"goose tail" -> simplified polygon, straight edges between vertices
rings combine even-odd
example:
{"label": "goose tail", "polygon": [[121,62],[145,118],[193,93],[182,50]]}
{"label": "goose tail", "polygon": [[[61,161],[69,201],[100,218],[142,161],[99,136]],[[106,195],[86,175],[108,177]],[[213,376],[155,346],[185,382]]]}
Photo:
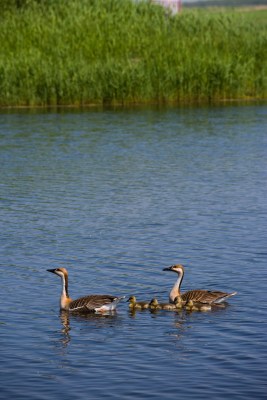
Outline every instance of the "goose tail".
{"label": "goose tail", "polygon": [[229,293],[222,297],[217,299],[218,300],[214,301],[214,304],[219,304],[223,302],[230,297],[231,297],[237,294],[236,290],[235,292]]}
{"label": "goose tail", "polygon": [[125,296],[120,296],[122,297],[115,297],[111,303],[105,304],[100,307],[96,308],[95,309],[96,312],[107,312],[116,310],[116,308],[119,302],[125,298]]}

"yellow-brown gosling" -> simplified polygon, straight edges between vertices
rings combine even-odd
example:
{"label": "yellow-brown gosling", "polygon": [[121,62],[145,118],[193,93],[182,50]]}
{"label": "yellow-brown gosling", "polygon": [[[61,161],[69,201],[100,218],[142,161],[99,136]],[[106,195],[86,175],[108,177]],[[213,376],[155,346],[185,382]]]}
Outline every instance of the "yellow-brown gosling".
{"label": "yellow-brown gosling", "polygon": [[149,308],[152,310],[159,310],[160,308],[160,306],[157,299],[155,298],[154,298],[150,301],[149,306]]}
{"label": "yellow-brown gosling", "polygon": [[185,303],[182,299],[181,296],[177,296],[174,300],[174,302],[176,309],[180,310],[184,307]]}
{"label": "yellow-brown gosling", "polygon": [[163,310],[177,310],[176,304],[168,303],[159,303],[159,308]]}
{"label": "yellow-brown gosling", "polygon": [[170,303],[159,303],[157,299],[156,298],[152,299],[149,305],[149,309],[167,310],[177,310],[176,304]]}
{"label": "yellow-brown gosling", "polygon": [[195,303],[195,305],[198,309],[198,311],[205,312],[207,311],[211,311],[212,307],[211,304],[203,303]]}
{"label": "yellow-brown gosling", "polygon": [[219,291],[199,290],[200,289],[195,290],[191,290],[181,294],[180,289],[181,285],[184,275],[184,266],[180,264],[174,265],[170,267],[164,268],[163,271],[172,271],[178,274],[178,278],[169,294],[169,299],[172,304],[177,296],[181,296],[182,300],[186,302],[190,300],[211,304],[219,304],[223,302],[228,298],[236,294],[237,292],[228,293]]}
{"label": "yellow-brown gosling", "polygon": [[211,305],[206,303],[196,302],[192,302],[194,301],[190,300],[186,303],[185,308],[188,311],[202,311],[202,312],[206,311],[210,311],[211,309]]}
{"label": "yellow-brown gosling", "polygon": [[162,309],[167,310],[175,310],[182,309],[185,303],[182,299],[181,296],[177,296],[174,300],[174,302],[172,303],[159,303],[159,307]]}
{"label": "yellow-brown gosling", "polygon": [[120,297],[108,295],[91,295],[83,297],[73,300],[69,297],[68,290],[68,271],[64,268],[57,268],[55,269],[48,269],[47,271],[57,275],[61,278],[62,284],[62,290],[60,300],[60,309],[63,310],[73,312],[102,312],[111,311],[115,310],[118,302],[125,297]]}
{"label": "yellow-brown gosling", "polygon": [[136,309],[139,310],[148,309],[149,307],[149,302],[141,301],[143,302],[137,302],[136,297],[134,296],[130,296],[128,300],[129,304],[129,308],[132,310]]}
{"label": "yellow-brown gosling", "polygon": [[185,305],[185,309],[188,311],[195,311],[196,309],[194,307],[194,302],[191,300],[189,300]]}

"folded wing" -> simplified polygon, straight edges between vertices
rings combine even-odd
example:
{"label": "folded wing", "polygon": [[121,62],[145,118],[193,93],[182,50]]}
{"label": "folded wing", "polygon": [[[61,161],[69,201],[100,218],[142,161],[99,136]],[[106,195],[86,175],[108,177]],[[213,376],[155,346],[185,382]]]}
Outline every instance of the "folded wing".
{"label": "folded wing", "polygon": [[191,290],[186,292],[181,295],[182,299],[182,300],[187,302],[190,300],[197,302],[207,303],[210,304],[219,304],[227,299],[227,298],[232,296],[236,294],[236,292],[231,293],[227,293],[219,291],[198,290]]}
{"label": "folded wing", "polygon": [[82,297],[78,299],[72,301],[70,304],[69,310],[71,311],[82,312],[94,312],[102,308],[105,310],[110,310],[114,309],[120,298],[108,295],[89,295],[91,296]]}

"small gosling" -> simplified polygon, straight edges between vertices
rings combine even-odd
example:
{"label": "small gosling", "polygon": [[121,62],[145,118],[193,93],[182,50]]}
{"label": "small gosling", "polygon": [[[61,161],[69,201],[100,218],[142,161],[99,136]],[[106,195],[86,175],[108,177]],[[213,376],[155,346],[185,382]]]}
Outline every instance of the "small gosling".
{"label": "small gosling", "polygon": [[199,308],[198,309],[198,311],[202,311],[203,312],[207,311],[211,311],[212,307],[212,305],[211,304],[203,303],[195,303],[195,307]]}
{"label": "small gosling", "polygon": [[154,298],[150,301],[149,306],[149,308],[152,310],[158,310],[162,308],[160,306],[157,299],[155,298]]}
{"label": "small gosling", "polygon": [[139,310],[148,309],[149,307],[149,302],[137,302],[136,297],[134,296],[130,296],[128,300],[129,304],[129,308],[132,310]]}
{"label": "small gosling", "polygon": [[210,311],[211,309],[211,305],[206,303],[196,302],[192,302],[194,301],[190,300],[186,303],[185,308],[188,311]]}
{"label": "small gosling", "polygon": [[194,311],[198,310],[194,307],[194,302],[192,300],[188,300],[185,305],[185,309],[188,311]]}
{"label": "small gosling", "polygon": [[182,299],[181,296],[177,296],[174,300],[174,303],[161,303],[159,304],[162,309],[169,310],[181,310],[183,307],[185,303]]}
{"label": "small gosling", "polygon": [[[150,308],[153,309],[169,310],[173,310],[173,311],[177,310],[177,306],[175,302],[175,304],[167,303],[159,303],[157,299],[155,298],[151,300],[150,304]],[[178,301],[177,302],[178,304]]]}
{"label": "small gosling", "polygon": [[174,304],[176,308],[176,309],[180,310],[184,307],[185,303],[182,299],[181,296],[177,296],[177,298],[176,296],[174,300]]}
{"label": "small gosling", "polygon": [[159,305],[160,309],[165,310],[177,310],[176,304],[166,303],[159,303]]}

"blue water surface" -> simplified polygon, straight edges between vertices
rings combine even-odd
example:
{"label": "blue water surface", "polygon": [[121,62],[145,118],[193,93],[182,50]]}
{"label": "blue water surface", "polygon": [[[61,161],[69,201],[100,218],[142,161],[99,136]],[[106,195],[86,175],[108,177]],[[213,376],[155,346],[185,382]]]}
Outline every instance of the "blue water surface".
{"label": "blue water surface", "polygon": [[[0,111],[0,149],[1,171],[0,194],[1,247],[0,254],[0,370],[0,399],[48,400],[53,399],[216,399],[266,399],[267,331],[266,281],[267,239],[267,175],[266,162],[267,150],[267,104],[184,108],[141,108],[122,110],[26,110]],[[154,296],[166,302],[176,274],[161,269],[175,263],[185,264],[184,290],[199,288],[239,292],[229,300],[229,307],[209,312],[129,312],[127,301],[121,302],[115,315],[70,316],[59,312],[60,278],[46,272],[47,268],[64,267],[69,271],[70,294],[73,298],[94,293],[130,296],[134,294],[141,300],[149,300]]]}

